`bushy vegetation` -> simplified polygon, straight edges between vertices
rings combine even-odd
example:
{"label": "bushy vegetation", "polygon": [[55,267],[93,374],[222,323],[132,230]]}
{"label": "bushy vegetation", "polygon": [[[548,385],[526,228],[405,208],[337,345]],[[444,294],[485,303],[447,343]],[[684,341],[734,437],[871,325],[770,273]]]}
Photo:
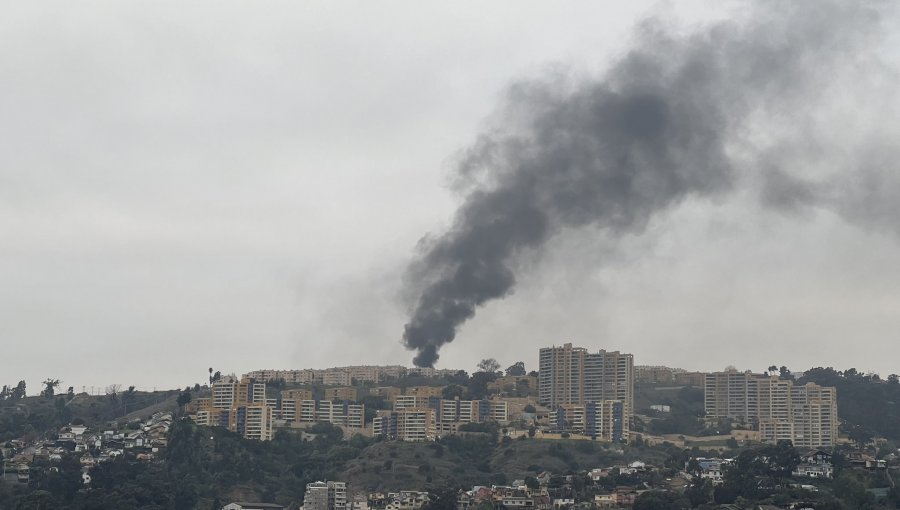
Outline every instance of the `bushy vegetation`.
{"label": "bushy vegetation", "polygon": [[852,440],[863,443],[875,436],[883,437],[900,442],[900,385],[900,379],[895,373],[883,379],[876,374],[863,374],[852,368],[842,371],[837,371],[831,367],[825,368],[818,367],[808,370],[796,383],[813,382],[823,386],[836,387],[837,393],[839,415]]}
{"label": "bushy vegetation", "polygon": [[43,465],[35,465],[28,489],[18,488],[0,492],[0,508],[41,508],[102,509],[172,508],[176,509],[209,508],[217,499],[234,497],[287,504],[301,502],[306,484],[314,480],[337,479],[348,461],[358,456],[372,441],[357,435],[345,441],[341,429],[325,423],[311,428],[317,438],[304,442],[299,435],[280,431],[272,442],[251,441],[220,428],[198,427],[187,421],[177,421],[170,430],[168,453],[163,463],[140,462],[126,456],[100,464],[91,471],[91,490],[79,490],[82,486],[80,463],[72,456],[54,465],[59,471],[48,472]]}

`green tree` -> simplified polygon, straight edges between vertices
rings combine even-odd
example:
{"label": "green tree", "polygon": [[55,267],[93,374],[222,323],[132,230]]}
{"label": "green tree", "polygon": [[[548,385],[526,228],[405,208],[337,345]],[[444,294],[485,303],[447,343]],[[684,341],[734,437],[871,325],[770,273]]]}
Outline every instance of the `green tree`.
{"label": "green tree", "polygon": [[781,366],[779,369],[779,377],[784,380],[794,380],[794,377],[786,366]]}
{"label": "green tree", "polygon": [[633,510],[670,510],[679,508],[683,508],[684,502],[674,494],[660,491],[648,491],[641,494],[636,498],[633,506]]}
{"label": "green tree", "polygon": [[478,372],[495,373],[500,369],[500,365],[495,358],[488,358],[480,361],[477,366]]}
{"label": "green tree", "polygon": [[689,500],[691,507],[696,507],[702,504],[708,503],[710,501],[712,492],[712,484],[710,480],[695,477],[685,491],[685,495]]}
{"label": "green tree", "polygon": [[10,393],[10,400],[20,400],[26,396],[26,384],[24,380],[20,380],[14,389],[12,389]]}
{"label": "green tree", "polygon": [[465,388],[456,384],[451,384],[444,387],[442,391],[442,398],[448,400],[452,400],[458,398],[462,398],[465,391]]}
{"label": "green tree", "polygon": [[861,481],[855,476],[845,472],[838,477],[834,482],[833,487],[834,494],[843,501],[851,508],[859,510],[866,510],[874,507],[875,500],[873,495],[866,491],[865,487]]}
{"label": "green tree", "polygon": [[526,371],[524,362],[518,361],[506,369],[506,376],[522,376],[526,375]]}
{"label": "green tree", "polygon": [[192,396],[190,392],[185,391],[179,394],[177,398],[176,402],[179,407],[183,407],[187,404],[192,401]]}

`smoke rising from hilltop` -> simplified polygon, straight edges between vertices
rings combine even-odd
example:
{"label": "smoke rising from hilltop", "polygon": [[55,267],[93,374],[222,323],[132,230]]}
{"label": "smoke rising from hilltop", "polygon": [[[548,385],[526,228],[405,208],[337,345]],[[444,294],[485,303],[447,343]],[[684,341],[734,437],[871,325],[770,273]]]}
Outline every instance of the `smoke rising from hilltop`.
{"label": "smoke rising from hilltop", "polygon": [[[460,326],[488,301],[508,296],[516,286],[518,256],[529,250],[537,250],[562,229],[591,227],[613,237],[642,232],[650,220],[687,199],[721,196],[751,182],[743,176],[752,173],[764,181],[763,203],[783,209],[802,207],[822,200],[819,189],[787,171],[766,135],[776,136],[779,126],[801,123],[820,96],[831,71],[848,63],[877,31],[880,18],[875,12],[845,3],[810,2],[765,4],[743,22],[721,23],[689,35],[679,35],[660,20],[649,20],[638,28],[633,49],[611,66],[599,80],[556,77],[514,84],[496,118],[497,128],[483,134],[458,163],[457,178],[467,192],[447,231],[437,236],[427,236],[419,243],[420,254],[408,267],[405,284],[413,299],[403,335],[404,345],[416,351],[416,366],[433,366],[441,347],[454,339]],[[804,158],[804,152],[821,149],[813,142],[794,147],[793,158]],[[773,126],[757,135],[751,127],[760,123]]]}

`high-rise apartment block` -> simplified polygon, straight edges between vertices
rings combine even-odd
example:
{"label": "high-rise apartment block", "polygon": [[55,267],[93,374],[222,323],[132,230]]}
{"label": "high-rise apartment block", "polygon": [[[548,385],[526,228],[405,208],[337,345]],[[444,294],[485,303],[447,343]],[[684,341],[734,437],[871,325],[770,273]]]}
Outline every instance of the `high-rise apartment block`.
{"label": "high-rise apartment block", "polygon": [[633,410],[634,367],[632,354],[601,350],[593,354],[583,347],[574,347],[569,342],[560,347],[541,348],[539,354],[539,397],[541,402],[554,410],[563,405],[582,405],[616,399],[622,403],[626,429],[630,423]]}
{"label": "high-rise apartment block", "polygon": [[346,484],[342,482],[325,481],[327,482],[313,482],[307,484],[304,499],[303,510],[346,510],[347,506],[347,493]]}
{"label": "high-rise apartment block", "polygon": [[798,385],[791,380],[760,374],[733,370],[707,374],[705,386],[705,411],[708,418],[727,418],[742,422],[758,425],[763,441],[774,442],[785,439],[791,440],[797,447],[814,448],[834,446],[837,436],[837,404],[836,389],[829,387],[823,387],[813,383]]}
{"label": "high-rise apartment block", "polygon": [[266,404],[265,383],[258,383],[251,379],[245,378],[239,381],[235,378],[226,376],[212,384],[210,398],[199,399],[193,407],[193,418],[196,423],[209,426],[221,426],[238,433],[247,439],[272,440],[273,414],[272,408]]}

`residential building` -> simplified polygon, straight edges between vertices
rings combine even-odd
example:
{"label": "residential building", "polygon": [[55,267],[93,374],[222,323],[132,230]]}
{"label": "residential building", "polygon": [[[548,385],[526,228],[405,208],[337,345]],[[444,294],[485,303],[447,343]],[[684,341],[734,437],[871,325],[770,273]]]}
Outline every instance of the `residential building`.
{"label": "residential building", "polygon": [[393,410],[398,411],[408,408],[419,408],[430,407],[434,409],[438,408],[440,404],[440,398],[433,396],[429,397],[413,395],[400,395],[395,397],[393,404]]}
{"label": "residential building", "polygon": [[324,392],[325,398],[327,400],[350,401],[358,401],[358,390],[354,387],[338,387],[336,388],[326,388]]}
{"label": "residential building", "polygon": [[237,405],[253,403],[265,404],[265,384],[246,377],[239,380],[231,376],[227,376],[211,384],[211,407],[217,409],[229,409]]}
{"label": "residential building", "polygon": [[502,400],[492,400],[488,399],[478,400],[459,400],[458,398],[453,400],[445,399],[440,400],[439,415],[439,421],[444,422],[479,423],[490,421],[503,423],[508,421],[509,410],[507,402]]}
{"label": "residential building", "polygon": [[299,412],[294,413],[296,417],[294,421],[301,423],[308,423],[327,422],[338,425],[354,428],[364,428],[365,424],[365,406],[361,404],[351,404],[347,402],[333,402],[329,400],[305,400],[300,402]]}
{"label": "residential building", "polygon": [[304,510],[346,510],[347,506],[347,493],[346,484],[343,482],[326,481],[307,483],[303,506]]}
{"label": "residential building", "polygon": [[793,380],[773,376],[733,370],[707,374],[705,384],[705,410],[708,418],[727,418],[757,426],[763,441],[772,443],[782,440],[791,440],[796,447],[807,448],[833,447],[837,438],[838,421],[836,389],[829,387],[823,387],[813,383],[795,384]]}
{"label": "residential building", "polygon": [[374,435],[404,441],[430,441],[436,437],[436,414],[434,408],[424,407],[416,407],[412,408],[405,408],[398,411],[379,411],[372,425]]}
{"label": "residential building", "polygon": [[444,386],[413,386],[406,388],[404,395],[408,396],[429,397],[442,397]]}
{"label": "residential building", "polygon": [[195,423],[207,426],[220,426],[240,434],[247,439],[272,440],[273,410],[267,403],[264,384],[249,378],[244,378],[239,381],[233,377],[227,376],[211,384],[211,398],[197,399],[196,403],[190,407],[191,416]]}
{"label": "residential building", "polygon": [[606,400],[597,402],[590,402],[583,405],[563,404],[550,414],[550,425],[553,430],[564,432],[573,432],[590,436],[594,439],[605,441],[620,442],[626,439],[629,429],[625,415],[624,402],[617,400]]}
{"label": "residential building", "polygon": [[541,348],[539,352],[539,398],[542,403],[554,409],[563,404],[582,404],[584,400],[584,368],[587,352],[586,348],[573,347],[571,343],[567,343],[560,347]]}
{"label": "residential building", "polygon": [[706,374],[705,372],[676,372],[674,375],[674,381],[676,385],[687,386],[692,386],[698,388],[704,387]]}
{"label": "residential building", "polygon": [[325,369],[322,380],[322,384],[326,385],[341,386],[350,386],[352,383],[351,375],[349,371],[339,368]]}
{"label": "residential building", "polygon": [[635,381],[644,383],[655,384],[665,384],[674,383],[676,369],[663,366],[653,366],[639,365],[634,367],[635,375]]}
{"label": "residential building", "polygon": [[230,415],[229,429],[240,434],[243,438],[264,441],[272,440],[273,435],[273,412],[271,408],[264,404],[246,404],[234,407]]}
{"label": "residential building", "polygon": [[793,472],[792,476],[804,476],[814,478],[832,478],[834,473],[831,454],[821,450],[814,450],[801,454],[800,462]]}
{"label": "residential building", "polygon": [[386,400],[392,402],[395,398],[403,393],[401,388],[390,386],[384,387],[378,387],[370,388],[368,392],[369,395],[382,397]]}
{"label": "residential building", "polygon": [[589,353],[585,348],[573,347],[571,343],[567,343],[560,347],[541,348],[539,354],[539,400],[552,409],[564,404],[582,405],[589,402],[598,402],[606,400],[618,400],[622,402],[626,420],[630,423],[633,410],[634,376],[633,355],[618,352],[601,350],[595,353]]}

